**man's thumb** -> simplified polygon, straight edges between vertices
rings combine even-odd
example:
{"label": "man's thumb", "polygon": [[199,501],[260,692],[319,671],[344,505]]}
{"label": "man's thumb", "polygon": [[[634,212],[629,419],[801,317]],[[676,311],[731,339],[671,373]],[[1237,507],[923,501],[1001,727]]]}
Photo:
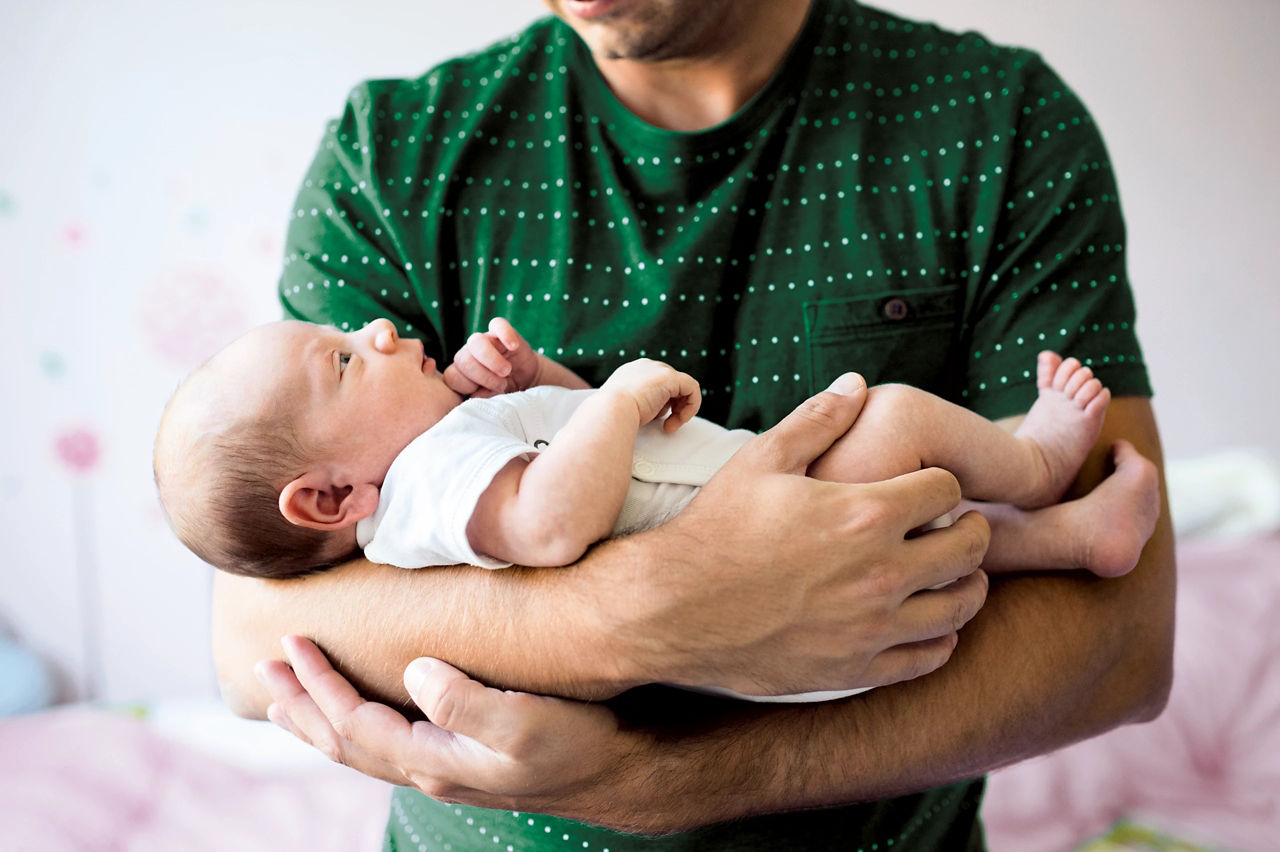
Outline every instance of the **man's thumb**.
{"label": "man's thumb", "polygon": [[858,416],[866,399],[866,384],[858,373],[845,373],[832,382],[828,389],[808,399],[774,427],[757,438],[757,448],[775,469],[785,472],[803,474],[814,460],[828,450],[832,444],[848,431]]}

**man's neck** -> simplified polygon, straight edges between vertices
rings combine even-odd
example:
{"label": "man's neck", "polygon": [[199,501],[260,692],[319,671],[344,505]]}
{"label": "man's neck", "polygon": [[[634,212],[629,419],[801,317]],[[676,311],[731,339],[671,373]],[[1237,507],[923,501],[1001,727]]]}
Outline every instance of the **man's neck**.
{"label": "man's neck", "polygon": [[763,3],[742,3],[717,32],[717,38],[696,55],[654,62],[596,57],[597,66],[617,98],[634,114],[651,124],[673,131],[694,132],[725,122],[762,89],[779,67],[803,27],[811,0],[769,0]]}

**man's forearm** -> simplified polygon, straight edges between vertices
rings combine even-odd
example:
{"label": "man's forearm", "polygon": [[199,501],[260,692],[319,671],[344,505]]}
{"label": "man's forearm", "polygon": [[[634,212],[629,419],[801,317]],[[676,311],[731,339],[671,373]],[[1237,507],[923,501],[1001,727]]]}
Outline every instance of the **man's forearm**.
{"label": "man's forearm", "polygon": [[633,546],[594,549],[581,564],[565,568],[492,571],[467,567],[434,568],[412,571],[357,560],[324,573],[301,579],[269,581],[215,573],[212,620],[213,654],[224,699],[238,714],[261,718],[270,699],[251,674],[254,663],[262,659],[282,659],[279,637],[293,633],[313,638],[364,693],[401,706],[405,700],[401,674],[407,662],[426,653],[450,660],[476,677],[494,685],[585,698],[610,696],[637,682],[636,674],[625,669],[635,655],[618,650],[601,619],[626,596],[625,577],[639,575],[627,563],[638,558]]}

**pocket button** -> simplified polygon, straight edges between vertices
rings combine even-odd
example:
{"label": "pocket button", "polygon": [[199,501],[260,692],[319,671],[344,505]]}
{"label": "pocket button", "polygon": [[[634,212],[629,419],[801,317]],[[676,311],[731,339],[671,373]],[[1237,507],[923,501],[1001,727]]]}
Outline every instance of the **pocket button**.
{"label": "pocket button", "polygon": [[909,307],[906,301],[899,297],[894,297],[887,300],[884,304],[882,310],[884,316],[888,319],[894,321],[899,321],[905,319],[909,313]]}

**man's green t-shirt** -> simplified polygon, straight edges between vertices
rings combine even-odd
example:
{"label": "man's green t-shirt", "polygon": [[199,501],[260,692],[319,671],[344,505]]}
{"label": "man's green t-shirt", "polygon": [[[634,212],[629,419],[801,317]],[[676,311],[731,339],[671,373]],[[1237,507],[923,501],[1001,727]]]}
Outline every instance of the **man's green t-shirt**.
{"label": "man's green t-shirt", "polygon": [[[1081,102],[1035,54],[906,20],[844,0],[818,0],[783,65],[762,91],[726,123],[697,133],[669,132],[644,123],[617,102],[574,32],[551,18],[481,52],[442,64],[418,79],[369,81],[353,90],[343,116],[330,125],[296,203],[279,292],[287,315],[353,329],[384,315],[445,361],[495,314],[507,317],[537,348],[597,384],[623,362],[642,356],[662,359],[700,379],[706,392],[702,415],[732,427],[766,429],[845,370],[859,370],[870,382],[907,381],[994,418],[1025,412],[1033,400],[1035,353],[1046,348],[1081,358],[1119,395],[1150,395],[1125,267],[1125,234],[1113,175],[1101,139]],[[976,780],[882,802],[748,819],[667,838],[635,838],[552,817],[440,804],[412,791],[397,789],[386,845],[393,849],[820,849],[961,848],[982,843],[977,814],[983,784]]]}

